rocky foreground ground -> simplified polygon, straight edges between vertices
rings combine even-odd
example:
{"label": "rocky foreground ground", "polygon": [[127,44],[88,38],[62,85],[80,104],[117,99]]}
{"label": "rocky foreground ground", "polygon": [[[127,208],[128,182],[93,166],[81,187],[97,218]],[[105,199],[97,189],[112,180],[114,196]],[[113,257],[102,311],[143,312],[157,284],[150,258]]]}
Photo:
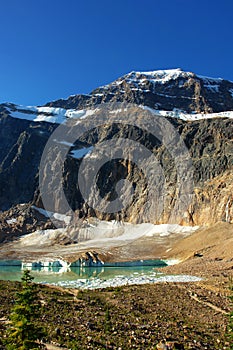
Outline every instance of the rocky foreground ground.
{"label": "rocky foreground ground", "polygon": [[[42,303],[42,318],[36,321],[47,329],[48,335],[44,340],[47,349],[108,349],[202,349],[232,349],[229,330],[229,314],[232,306],[229,299],[230,291],[230,272],[222,274],[219,269],[216,276],[209,276],[206,268],[206,276],[203,281],[196,283],[166,283],[150,285],[128,286],[90,291],[67,290],[56,287],[42,286],[38,287],[40,299]],[[18,282],[1,281],[0,288],[0,349],[5,349],[2,343],[8,323],[9,312],[14,302],[14,296],[19,286]]]}

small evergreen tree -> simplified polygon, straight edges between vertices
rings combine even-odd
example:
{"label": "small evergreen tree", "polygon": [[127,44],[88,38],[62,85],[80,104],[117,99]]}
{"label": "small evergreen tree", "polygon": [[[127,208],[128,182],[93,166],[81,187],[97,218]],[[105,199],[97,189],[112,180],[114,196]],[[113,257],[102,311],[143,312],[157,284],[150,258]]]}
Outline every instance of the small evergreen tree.
{"label": "small evergreen tree", "polygon": [[12,309],[10,316],[10,325],[7,333],[6,348],[9,350],[32,350],[36,349],[41,348],[40,344],[35,341],[41,340],[45,336],[45,332],[42,327],[36,325],[35,320],[39,317],[39,313],[41,305],[38,299],[37,286],[31,282],[35,278],[31,276],[29,270],[25,270],[21,279],[22,280],[21,289],[20,291],[16,293],[16,297],[15,304]]}

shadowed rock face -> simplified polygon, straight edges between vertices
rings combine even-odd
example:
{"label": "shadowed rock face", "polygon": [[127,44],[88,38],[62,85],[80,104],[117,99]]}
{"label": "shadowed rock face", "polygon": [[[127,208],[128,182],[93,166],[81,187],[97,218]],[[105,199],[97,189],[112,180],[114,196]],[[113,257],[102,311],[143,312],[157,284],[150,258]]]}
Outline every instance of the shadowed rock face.
{"label": "shadowed rock face", "polygon": [[[144,145],[154,154],[162,168],[166,183],[166,197],[163,210],[160,215],[150,214],[142,210],[148,199],[147,183],[144,174],[136,165],[125,159],[112,160],[106,163],[99,171],[97,181],[101,196],[111,201],[117,197],[116,184],[123,179],[127,179],[132,185],[134,190],[130,205],[120,212],[110,214],[106,214],[88,206],[83,199],[78,186],[78,172],[81,160],[68,155],[64,164],[63,179],[64,192],[71,207],[79,218],[95,216],[101,219],[116,219],[135,222],[167,223],[178,197],[177,188],[177,175],[172,157],[160,141],[151,135],[131,125],[122,125],[115,123],[103,127],[94,129],[77,140],[71,150],[98,145],[103,141],[119,137],[132,140]],[[233,221],[232,175],[233,153],[232,139],[233,131],[233,124],[231,119],[224,118],[206,119],[189,122],[173,118],[167,118],[180,135],[190,153],[194,169],[194,189],[192,200],[183,216],[178,216],[174,219],[177,223],[186,224],[211,224],[220,220]],[[192,73],[178,72],[171,72],[172,78],[168,79],[162,75],[139,73],[133,72],[104,87],[97,88],[89,95],[79,95],[46,104],[49,106],[66,108],[87,108],[94,107],[99,103],[121,101],[144,105],[154,109],[165,110],[179,109],[188,113],[197,112],[217,112],[233,110],[233,83],[220,79],[216,80],[198,77]],[[20,203],[28,203],[42,206],[38,184],[38,173],[42,154],[47,140],[58,125],[45,122],[35,122],[11,117],[6,105],[0,105],[0,206],[1,210],[7,210]],[[24,216],[24,224],[15,231],[24,233],[34,229],[39,225],[37,219],[33,220],[33,214]],[[6,224],[6,218],[14,217],[14,209],[10,214],[2,214],[2,223]],[[50,168],[45,168],[44,173],[45,179],[48,174]],[[121,148],[121,143],[116,141],[116,147]],[[56,209],[56,202],[51,209]]]}
{"label": "shadowed rock face", "polygon": [[41,156],[45,145],[52,131],[56,127],[47,123],[35,123],[24,120],[12,118],[3,114],[0,117],[0,136],[1,140],[0,147],[0,201],[0,206],[1,210],[7,209],[15,204],[21,203],[25,203],[32,200],[36,185],[36,180]]}

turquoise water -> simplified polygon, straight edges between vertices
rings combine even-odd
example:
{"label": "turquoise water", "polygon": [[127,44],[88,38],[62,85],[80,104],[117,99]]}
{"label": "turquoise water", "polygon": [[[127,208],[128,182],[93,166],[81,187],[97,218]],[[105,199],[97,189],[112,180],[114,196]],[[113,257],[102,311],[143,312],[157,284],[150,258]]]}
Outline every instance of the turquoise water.
{"label": "turquoise water", "polygon": [[[117,266],[102,266],[90,267],[84,266],[64,268],[52,266],[46,267],[35,267],[31,268],[31,273],[35,279],[33,281],[40,283],[53,284],[64,287],[83,289],[91,289],[113,287],[127,285],[137,285],[149,283],[168,282],[194,282],[202,280],[199,277],[186,275],[166,275],[157,271],[157,268],[166,265],[159,261],[146,261],[144,266],[142,261],[138,262],[142,265],[135,266],[133,261],[133,266],[129,266],[132,262],[123,263],[121,263],[121,267]],[[13,266],[8,263],[8,267],[4,261],[4,263],[0,261],[0,280],[6,280],[19,281],[22,276],[21,262],[17,263]]]}
{"label": "turquoise water", "polygon": [[[59,267],[39,268],[32,268],[31,273],[34,278],[34,282],[45,283],[50,283],[71,282],[79,280],[87,280],[92,279],[105,280],[109,280],[119,276],[125,277],[130,276],[144,275],[146,276],[156,271],[156,267],[161,267],[161,265],[165,265],[158,261],[146,261],[145,264],[147,265],[133,266],[123,266],[119,267],[115,266],[111,267],[102,266],[90,267],[70,267],[69,269],[65,270]],[[16,263],[15,262],[15,266],[9,265],[1,265],[0,261],[0,280],[20,281],[22,275],[22,271],[20,262]]]}

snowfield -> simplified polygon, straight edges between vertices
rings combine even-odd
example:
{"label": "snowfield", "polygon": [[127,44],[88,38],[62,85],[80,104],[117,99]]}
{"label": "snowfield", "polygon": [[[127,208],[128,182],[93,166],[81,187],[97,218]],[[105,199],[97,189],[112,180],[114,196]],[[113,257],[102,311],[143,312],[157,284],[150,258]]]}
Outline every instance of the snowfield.
{"label": "snowfield", "polygon": [[44,216],[48,218],[53,218],[59,221],[61,221],[65,223],[67,225],[69,224],[71,220],[71,216],[62,214],[56,213],[50,211],[44,210],[46,209],[39,208],[35,206],[32,206],[32,210],[33,209],[37,211]]}
{"label": "snowfield", "polygon": [[44,122],[60,124],[65,122],[68,118],[77,119],[83,119],[96,113],[97,109],[83,110],[65,109],[61,108],[49,107],[45,107],[25,106],[8,104],[7,109],[10,114],[10,116],[14,118],[27,120],[37,122]]}
{"label": "snowfield", "polygon": [[[196,231],[200,226],[182,226],[175,224],[166,224],[156,225],[149,223],[135,224],[119,222],[120,221],[102,221],[95,219],[85,221],[81,228],[75,229],[68,233],[67,228],[40,230],[34,232],[23,236],[17,242],[22,246],[33,246],[52,245],[54,240],[57,242],[58,238],[69,237],[71,240],[78,241],[77,248],[87,249],[91,247],[101,248],[104,247],[112,247],[127,244],[143,237],[154,237],[155,240],[160,238],[167,237],[173,234],[188,235]],[[40,211],[43,215],[51,217],[52,216],[63,221],[69,221],[71,216],[66,216],[61,214],[48,212],[37,207],[36,210]]]}

